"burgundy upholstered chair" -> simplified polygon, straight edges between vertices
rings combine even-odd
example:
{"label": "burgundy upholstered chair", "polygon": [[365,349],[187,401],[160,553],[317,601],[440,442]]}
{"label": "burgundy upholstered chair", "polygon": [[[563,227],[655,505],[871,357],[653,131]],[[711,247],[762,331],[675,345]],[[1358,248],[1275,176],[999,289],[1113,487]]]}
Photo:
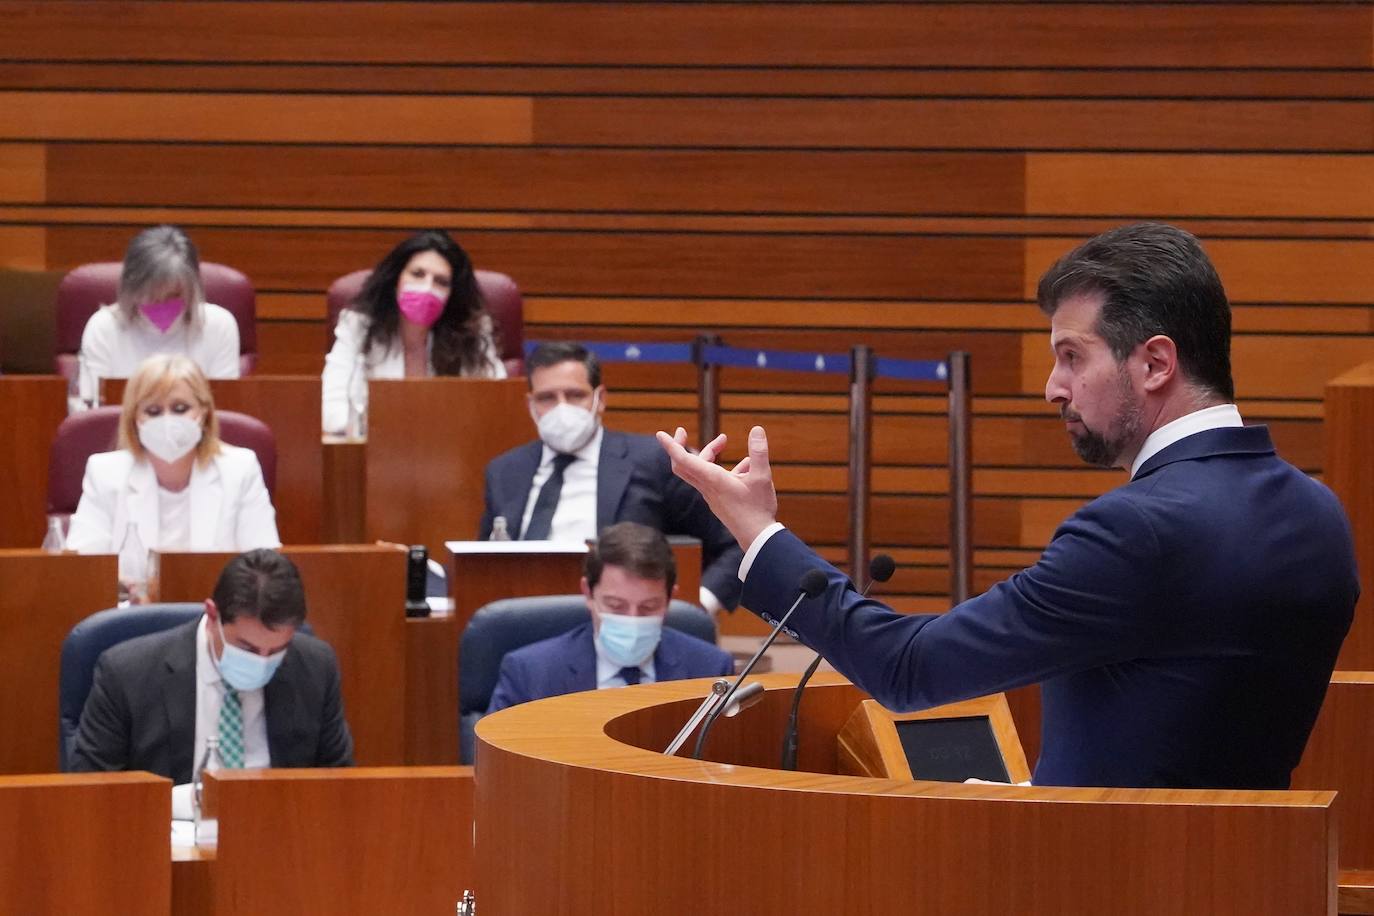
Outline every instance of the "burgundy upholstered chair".
{"label": "burgundy upholstered chair", "polygon": [[[121,412],[121,407],[109,406],[72,414],[58,426],[50,452],[48,491],[48,513],[67,517],[75,512],[80,499],[87,460],[92,454],[114,450],[117,446],[118,425]],[[217,410],[221,440],[229,444],[252,449],[257,455],[269,496],[275,492],[276,438],[269,426],[256,418],[237,412]]]}
{"label": "burgundy upholstered chair", "polygon": [[[57,290],[55,366],[57,373],[69,379],[75,375],[83,330],[88,320],[100,305],[112,303],[116,298],[122,266],[121,262],[97,262],[79,266],[68,273],[61,282]],[[206,300],[227,309],[237,321],[240,338],[240,365],[242,374],[249,374],[257,364],[255,292],[249,277],[236,269],[212,262],[201,262],[200,272]]]}
{"label": "burgundy upholstered chair", "polygon": [[[523,300],[519,288],[508,275],[493,271],[475,270],[474,274],[487,311],[491,314],[499,340],[500,355],[510,376],[522,376],[524,369],[523,336]],[[341,276],[330,285],[327,294],[326,350],[333,346],[334,330],[339,315],[358,295],[372,270],[364,269]]]}

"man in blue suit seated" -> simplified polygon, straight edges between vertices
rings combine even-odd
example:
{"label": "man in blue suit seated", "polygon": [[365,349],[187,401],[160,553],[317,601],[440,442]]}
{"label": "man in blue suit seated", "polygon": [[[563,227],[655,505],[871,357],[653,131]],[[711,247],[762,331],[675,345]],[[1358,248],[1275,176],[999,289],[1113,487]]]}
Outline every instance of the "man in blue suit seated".
{"label": "man in blue suit seated", "polygon": [[893,710],[915,710],[1040,682],[1042,689],[1042,750],[1033,780],[1041,785],[1285,789],[1313,726],[1359,593],[1351,534],[1341,505],[1329,490],[1278,457],[1266,428],[1242,426],[1230,370],[1230,310],[1220,279],[1194,236],[1170,226],[1139,224],[1108,231],[1061,258],[1039,281],[1038,305],[1050,318],[1053,361],[1044,396],[1058,408],[1077,453],[1091,464],[1128,470],[1129,481],[1082,507],[1063,523],[1036,564],[942,615],[902,615],[858,594],[850,582],[778,523],[765,432],[753,427],[746,459],[729,472],[714,464],[723,436],[695,456],[684,450],[685,435],[658,434],[679,475],[694,485],[747,551],[741,566],[746,607],[776,617],[793,601],[802,572],[821,567],[830,581],[822,596],[802,603],[791,622],[802,638],[863,689]]}
{"label": "man in blue suit seated", "polygon": [[478,538],[489,539],[497,518],[504,518],[508,535],[514,539],[584,543],[597,537],[599,531],[622,520],[643,523],[669,535],[687,535],[702,541],[701,594],[692,597],[712,613],[737,606],[741,549],[695,491],[673,475],[669,461],[652,436],[613,431],[601,425],[608,397],[596,356],[579,343],[551,342],[539,345],[527,359],[529,411],[540,439],[506,452],[491,461],[485,471],[485,504]]}
{"label": "man in blue suit seated", "polygon": [[733,657],[710,643],[663,626],[676,586],[676,565],[671,549],[661,532],[633,522],[623,522],[605,529],[589,549],[580,586],[590,613],[589,621],[562,635],[530,644],[505,655],[487,713],[539,698],[633,684],[733,674]]}

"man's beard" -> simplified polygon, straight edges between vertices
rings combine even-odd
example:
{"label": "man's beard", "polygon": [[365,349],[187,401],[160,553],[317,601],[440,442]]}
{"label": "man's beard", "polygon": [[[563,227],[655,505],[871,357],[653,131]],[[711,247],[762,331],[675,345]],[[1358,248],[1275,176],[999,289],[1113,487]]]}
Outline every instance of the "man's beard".
{"label": "man's beard", "polygon": [[[1083,433],[1071,433],[1073,448],[1080,458],[1089,464],[1106,468],[1116,467],[1119,459],[1126,447],[1136,439],[1143,422],[1142,408],[1134,397],[1127,374],[1123,371],[1118,375],[1123,403],[1107,429],[1115,428],[1117,434],[1109,439],[1105,434],[1091,430],[1083,423]],[[1077,420],[1082,425],[1081,417],[1069,413],[1066,405],[1061,405],[1061,418]]]}

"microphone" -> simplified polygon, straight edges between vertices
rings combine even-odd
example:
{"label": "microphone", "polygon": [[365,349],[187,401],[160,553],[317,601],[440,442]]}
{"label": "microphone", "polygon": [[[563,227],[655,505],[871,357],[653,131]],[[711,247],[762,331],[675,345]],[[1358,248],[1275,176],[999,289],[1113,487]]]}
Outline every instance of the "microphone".
{"label": "microphone", "polygon": [[789,609],[776,624],[773,629],[724,695],[706,715],[697,738],[692,757],[700,760],[707,735],[722,711],[729,707],[744,680],[753,669],[763,654],[772,644],[803,599],[816,597],[824,591],[827,584],[827,577],[820,568],[812,568],[802,575],[797,586],[799,594]]}
{"label": "microphone", "polygon": [[[822,659],[822,655],[818,652],[799,681],[794,693],[788,720],[784,733],[780,768],[784,770],[795,770],[798,745],[798,727],[799,709],[806,684],[816,671]],[[894,573],[896,567],[894,559],[886,553],[873,556],[869,565],[869,581],[861,594],[865,597],[875,583],[888,581]]]}

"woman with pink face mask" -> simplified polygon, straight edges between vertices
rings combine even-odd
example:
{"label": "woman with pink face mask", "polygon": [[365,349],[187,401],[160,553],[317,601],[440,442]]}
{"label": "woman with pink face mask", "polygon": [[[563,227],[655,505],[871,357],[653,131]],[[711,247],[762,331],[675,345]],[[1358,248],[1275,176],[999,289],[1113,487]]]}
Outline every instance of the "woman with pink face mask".
{"label": "woman with pink face mask", "polygon": [[237,378],[240,374],[238,326],[230,311],[204,301],[197,248],[181,229],[162,224],[142,231],[131,240],[125,254],[116,302],[102,307],[88,321],[82,335],[81,354],[86,372],[93,378],[128,378],[143,361],[154,354],[175,354],[187,356],[210,378]]}
{"label": "woman with pink face mask", "polygon": [[118,450],[91,455],[87,462],[81,499],[70,523],[67,548],[82,553],[110,553],[119,551],[133,529],[144,549],[240,552],[256,548],[280,546],[275,514],[255,452],[222,443],[209,383],[189,357],[162,354],[151,357],[136,370],[126,387],[118,430]]}
{"label": "woman with pink face mask", "polygon": [[340,314],[335,331],[335,341],[327,357],[322,380],[322,425],[326,433],[341,433],[348,425],[350,388],[356,400],[360,383],[372,378],[389,379],[437,376],[506,378],[506,370],[499,356],[490,315],[485,311],[469,257],[451,237],[442,230],[421,231],[401,242],[374,268],[355,301]]}

